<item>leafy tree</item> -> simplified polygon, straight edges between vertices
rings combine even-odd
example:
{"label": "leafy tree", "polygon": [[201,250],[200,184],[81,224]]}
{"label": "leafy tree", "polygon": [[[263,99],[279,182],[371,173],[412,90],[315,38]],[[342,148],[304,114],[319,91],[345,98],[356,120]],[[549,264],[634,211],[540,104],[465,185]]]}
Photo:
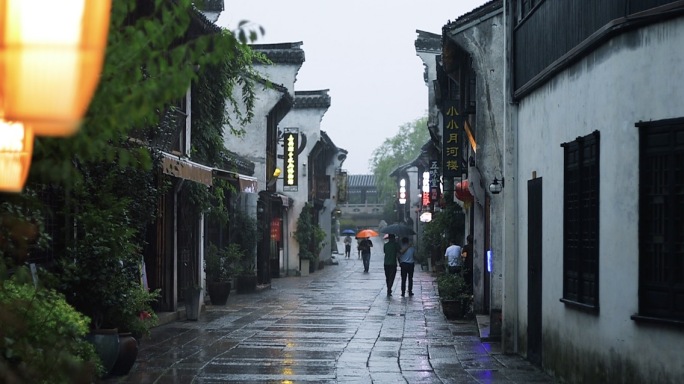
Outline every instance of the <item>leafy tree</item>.
{"label": "leafy tree", "polygon": [[299,245],[299,255],[300,259],[307,259],[315,262],[324,246],[324,241],[326,238],[326,233],[313,220],[313,206],[307,202],[303,208],[297,221],[297,227],[294,233],[294,236]]}
{"label": "leafy tree", "polygon": [[403,124],[395,136],[385,139],[382,145],[375,149],[370,160],[370,168],[375,176],[376,184],[378,188],[378,199],[385,204],[385,219],[389,222],[394,221],[394,197],[397,189],[396,180],[389,175],[399,166],[412,162],[420,154],[422,146],[429,140],[429,132],[427,128],[427,115],[411,122]]}

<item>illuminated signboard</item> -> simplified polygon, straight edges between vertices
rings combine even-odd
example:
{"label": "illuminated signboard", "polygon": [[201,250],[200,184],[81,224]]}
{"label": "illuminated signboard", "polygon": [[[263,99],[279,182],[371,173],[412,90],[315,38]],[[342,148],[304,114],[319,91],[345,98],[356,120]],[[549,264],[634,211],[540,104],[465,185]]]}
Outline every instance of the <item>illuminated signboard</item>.
{"label": "illuminated signboard", "polygon": [[421,193],[422,191],[422,206],[425,207],[430,205],[430,177],[429,172],[423,172],[422,183],[422,188]]}
{"label": "illuminated signboard", "polygon": [[464,119],[459,114],[457,106],[457,100],[448,100],[444,103],[443,124],[442,147],[442,174],[446,185],[451,186],[453,178],[462,176],[461,162],[462,156],[462,148],[461,144],[463,135],[463,125]]}
{"label": "illuminated signboard", "polygon": [[430,202],[434,203],[440,199],[441,191],[440,179],[441,177],[440,173],[440,169],[438,160],[430,160],[429,175],[430,198]]}
{"label": "illuminated signboard", "polygon": [[298,191],[298,176],[299,178],[298,165],[298,133],[295,129],[284,133],[284,182],[283,191]]}
{"label": "illuminated signboard", "polygon": [[399,203],[402,204],[406,204],[407,199],[406,192],[406,180],[402,178],[400,181],[399,186]]}

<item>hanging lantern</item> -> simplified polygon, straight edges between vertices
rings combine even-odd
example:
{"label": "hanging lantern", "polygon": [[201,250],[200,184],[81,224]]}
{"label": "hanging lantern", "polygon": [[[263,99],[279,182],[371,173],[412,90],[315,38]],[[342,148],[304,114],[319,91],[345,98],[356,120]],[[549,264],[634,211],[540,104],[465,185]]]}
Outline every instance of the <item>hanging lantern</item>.
{"label": "hanging lantern", "polygon": [[7,121],[17,121],[32,126],[35,135],[56,136],[69,136],[77,131],[81,120],[86,111],[99,80],[107,41],[111,0],[0,0],[0,109]]}
{"label": "hanging lantern", "polygon": [[462,201],[465,202],[470,202],[474,199],[469,189],[469,182],[468,180],[464,180],[462,181],[457,183],[455,189],[455,194],[457,199]]}
{"label": "hanging lantern", "polygon": [[31,129],[20,123],[16,123],[0,121],[0,190],[11,192],[18,192],[22,190],[30,167],[33,143],[33,134]]}

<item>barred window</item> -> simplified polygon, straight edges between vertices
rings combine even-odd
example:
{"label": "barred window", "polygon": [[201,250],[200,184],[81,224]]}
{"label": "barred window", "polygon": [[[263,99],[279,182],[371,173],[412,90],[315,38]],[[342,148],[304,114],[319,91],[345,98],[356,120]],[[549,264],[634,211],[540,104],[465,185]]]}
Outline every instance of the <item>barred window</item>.
{"label": "barred window", "polygon": [[598,311],[599,275],[599,162],[600,137],[599,132],[595,131],[591,134],[561,145],[564,150],[564,192],[563,245],[563,297],[561,301],[594,311]]}
{"label": "barred window", "polygon": [[638,123],[640,141],[639,162],[639,313],[638,317],[653,318],[680,322],[684,320],[684,118]]}

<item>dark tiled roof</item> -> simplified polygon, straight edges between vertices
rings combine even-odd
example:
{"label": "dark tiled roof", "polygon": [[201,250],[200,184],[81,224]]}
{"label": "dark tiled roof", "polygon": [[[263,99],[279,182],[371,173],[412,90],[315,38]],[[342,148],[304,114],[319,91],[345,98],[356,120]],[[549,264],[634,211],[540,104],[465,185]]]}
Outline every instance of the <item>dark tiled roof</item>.
{"label": "dark tiled roof", "polygon": [[198,3],[195,3],[195,6],[201,9],[202,11],[207,12],[220,12],[224,11],[224,0],[204,0]]}
{"label": "dark tiled roof", "polygon": [[231,171],[250,176],[254,175],[255,164],[251,161],[237,153],[227,150],[226,151],[222,160],[221,168]]}
{"label": "dark tiled roof", "polygon": [[440,34],[437,34],[419,30],[415,30],[418,34],[415,44],[416,50],[421,51],[430,51],[441,52],[442,46],[442,38]]}
{"label": "dark tiled roof", "polygon": [[253,50],[262,53],[273,63],[286,64],[302,64],[305,60],[304,50],[301,48],[302,42],[292,42],[290,43],[266,44],[255,44],[249,45]]}
{"label": "dark tiled roof", "polygon": [[348,188],[368,188],[370,187],[375,188],[376,186],[375,180],[375,176],[371,174],[367,174],[363,175],[348,175]]}
{"label": "dark tiled roof", "polygon": [[331,104],[331,99],[328,94],[328,90],[306,91],[295,91],[295,102],[294,107],[295,109],[316,108],[329,108]]}
{"label": "dark tiled roof", "polygon": [[188,33],[192,36],[206,34],[219,33],[223,29],[212,22],[199,10],[193,7],[191,14],[191,18],[192,22]]}
{"label": "dark tiled roof", "polygon": [[477,19],[487,14],[492,11],[502,7],[503,5],[503,0],[492,0],[459,17],[453,21],[449,21],[443,28],[443,35],[448,31],[457,28]]}

